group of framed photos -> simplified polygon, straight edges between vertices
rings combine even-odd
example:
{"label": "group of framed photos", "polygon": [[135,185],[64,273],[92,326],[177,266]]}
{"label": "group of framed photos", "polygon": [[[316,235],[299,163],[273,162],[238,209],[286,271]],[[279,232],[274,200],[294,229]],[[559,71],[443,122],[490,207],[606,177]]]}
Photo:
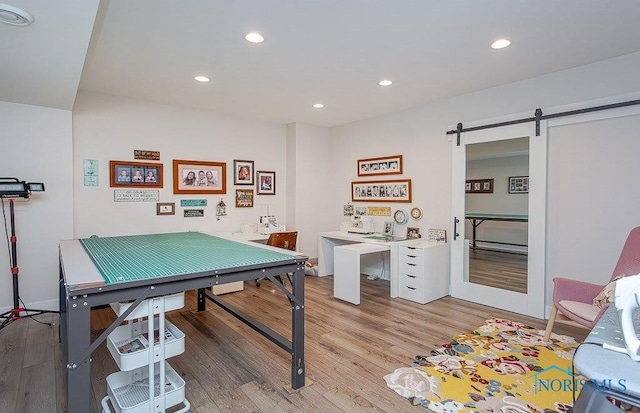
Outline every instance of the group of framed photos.
{"label": "group of framed photos", "polygon": [[[393,180],[383,180],[355,181],[351,182],[351,198],[352,202],[411,202],[412,195],[411,186],[411,179],[397,179]],[[403,174],[403,159],[402,155],[394,155],[385,157],[361,159],[357,161],[357,170],[358,176],[369,176]]]}
{"label": "group of framed photos", "polygon": [[[494,179],[474,179],[472,180],[466,180],[465,187],[465,193],[494,193]],[[515,176],[508,178],[508,194],[520,194],[529,192],[529,176]]]}
{"label": "group of framed photos", "polygon": [[467,180],[465,184],[465,193],[493,193],[494,183],[494,179],[478,179],[474,180]]}
{"label": "group of framed photos", "polygon": [[[195,161],[190,160],[173,160],[173,194],[227,194],[227,164],[223,162]],[[162,188],[164,176],[162,163],[119,161],[110,161],[110,187],[147,188]],[[234,160],[233,170],[234,176],[234,185],[256,186],[256,195],[276,195],[276,176],[275,171],[254,171],[254,161],[242,160]],[[247,195],[253,194],[253,190],[238,190],[243,200],[242,206],[247,206]]]}

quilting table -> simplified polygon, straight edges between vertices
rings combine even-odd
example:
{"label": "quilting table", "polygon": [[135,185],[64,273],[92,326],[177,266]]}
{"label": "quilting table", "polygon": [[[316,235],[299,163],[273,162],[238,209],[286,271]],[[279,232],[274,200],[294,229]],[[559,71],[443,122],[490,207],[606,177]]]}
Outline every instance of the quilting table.
{"label": "quilting table", "polygon": [[[91,354],[124,319],[145,299],[190,290],[198,290],[198,311],[205,311],[207,299],[229,312],[292,355],[291,372],[292,389],[298,389],[305,384],[304,345],[304,266],[307,256],[292,255],[271,247],[241,242],[197,232],[173,233],[81,239],[61,241],[59,245],[60,269],[60,331],[66,368],[66,388],[68,412],[90,412],[90,370]],[[291,304],[292,312],[291,339],[284,337],[211,293],[210,287],[226,283],[256,279],[261,277],[267,277],[276,283],[287,296]],[[94,341],[90,341],[90,311],[92,307],[129,300],[133,304],[124,312]],[[292,288],[289,292],[274,277],[283,273],[292,273]]]}
{"label": "quilting table", "polygon": [[478,240],[476,235],[477,231],[477,227],[485,221],[495,221],[518,222],[528,222],[528,214],[517,214],[495,213],[466,213],[465,218],[470,221],[472,228],[472,232],[471,249],[477,249],[476,241],[498,244],[521,246],[525,247],[528,245],[482,240]]}

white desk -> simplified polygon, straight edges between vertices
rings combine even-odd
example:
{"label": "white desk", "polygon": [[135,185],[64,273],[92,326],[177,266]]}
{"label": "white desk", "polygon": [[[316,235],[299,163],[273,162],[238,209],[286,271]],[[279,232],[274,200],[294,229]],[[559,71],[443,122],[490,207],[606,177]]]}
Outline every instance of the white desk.
{"label": "white desk", "polygon": [[390,259],[388,271],[390,284],[390,296],[394,298],[398,297],[398,245],[404,242],[410,242],[416,240],[388,241],[379,239],[367,238],[374,236],[381,237],[381,234],[373,234],[369,235],[348,233],[339,231],[332,231],[319,233],[318,250],[318,276],[325,276],[334,274],[334,247],[348,244],[363,243],[382,245],[388,246]]}

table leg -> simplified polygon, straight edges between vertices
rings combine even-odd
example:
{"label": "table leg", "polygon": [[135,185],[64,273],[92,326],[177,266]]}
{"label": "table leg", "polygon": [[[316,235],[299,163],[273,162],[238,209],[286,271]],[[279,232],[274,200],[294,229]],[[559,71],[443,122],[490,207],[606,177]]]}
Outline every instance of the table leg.
{"label": "table leg", "polygon": [[90,365],[91,359],[89,355],[84,361],[77,358],[90,346],[90,307],[85,304],[80,296],[68,297],[66,312],[63,317],[66,319],[66,332],[62,339],[66,342],[64,346],[66,355],[66,379],[67,411],[70,413],[84,413],[90,411]]}
{"label": "table leg", "polygon": [[293,287],[292,285],[293,294],[298,300],[292,302],[292,368],[291,373],[293,389],[299,389],[305,385],[304,341],[304,264],[301,264],[299,269],[293,273]]}

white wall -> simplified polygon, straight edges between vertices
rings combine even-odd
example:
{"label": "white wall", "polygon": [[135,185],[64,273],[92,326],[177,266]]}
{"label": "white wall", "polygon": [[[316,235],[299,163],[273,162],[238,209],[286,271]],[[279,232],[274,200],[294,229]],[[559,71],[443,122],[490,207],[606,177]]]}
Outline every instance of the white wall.
{"label": "white wall", "polygon": [[[73,112],[74,149],[75,238],[83,238],[91,235],[106,236],[198,230],[216,232],[239,232],[241,223],[254,223],[269,210],[285,224],[287,187],[286,182],[286,137],[284,125],[238,119],[205,112],[96,94],[79,93]],[[156,202],[114,202],[114,189],[109,186],[109,160],[132,161],[134,149],[159,151],[164,169],[164,187],[160,189],[160,202],[176,202],[176,216],[156,216]],[[173,195],[173,159],[223,162],[227,163],[227,195]],[[253,208],[235,208],[235,188],[250,189],[246,186],[233,186],[233,159],[254,160],[255,170],[276,171],[276,195],[255,195]],[[204,218],[185,218],[179,201],[183,199],[207,199]],[[99,160],[99,187],[83,186],[82,165],[84,159]],[[216,220],[215,207],[222,198],[227,206],[227,215]]]}
{"label": "white wall", "polygon": [[[29,201],[17,200],[15,204],[15,225],[17,240],[17,262],[19,270],[19,295],[28,308],[57,310],[59,269],[58,262],[58,240],[73,238],[72,136],[71,111],[0,102],[0,123],[4,126],[0,138],[0,177],[15,177],[21,180],[45,183],[46,192],[32,195]],[[3,246],[0,250],[0,313],[13,308],[12,281],[8,249]],[[7,231],[10,235],[9,202],[5,199],[4,206]]]}
{"label": "white wall", "polygon": [[[392,114],[349,124],[334,128],[331,132],[335,150],[333,168],[337,184],[333,194],[336,199],[330,209],[336,227],[342,219],[342,205],[349,197],[350,181],[357,180],[355,169],[357,159],[402,153],[406,159],[404,177],[413,179],[413,203],[392,205],[393,209],[399,208],[409,209],[414,205],[421,207],[425,213],[421,221],[408,221],[412,225],[419,225],[422,232],[429,228],[446,228],[450,237],[452,227],[450,201],[451,195],[450,176],[451,153],[449,139],[444,133],[453,125],[525,112],[533,114],[538,106],[543,109],[607,97],[629,94],[640,91],[640,80],[636,69],[640,64],[640,52],[508,85],[489,89]],[[614,263],[618,254],[590,244],[590,249],[581,250],[580,256],[584,263]],[[547,303],[549,302],[550,278],[570,266],[575,257],[558,256],[547,264]],[[597,220],[603,226],[609,221],[609,214],[615,214],[617,209],[605,207],[587,220],[573,223],[567,230],[580,231]],[[629,163],[637,154],[614,144],[613,137],[609,134],[613,160],[618,165],[620,158]],[[608,186],[615,191],[621,203],[628,200],[628,191],[616,183],[607,182]],[[560,159],[550,154],[550,162],[566,162],[565,172],[574,177],[568,170],[573,158]],[[582,149],[592,155],[601,151],[600,145],[586,146]],[[624,238],[629,229],[612,228],[618,238]],[[557,236],[557,229],[549,224],[549,240]],[[598,171],[601,165],[590,165]],[[566,210],[562,214],[574,213]]]}
{"label": "white wall", "polygon": [[333,225],[332,215],[327,213],[327,205],[330,200],[329,194],[334,184],[330,180],[333,165],[330,129],[312,125],[295,123],[287,125],[288,154],[287,159],[288,178],[290,185],[288,207],[294,209],[288,215],[288,220],[293,221],[298,234],[298,250],[313,259],[317,259],[318,241],[318,232],[337,230]]}

